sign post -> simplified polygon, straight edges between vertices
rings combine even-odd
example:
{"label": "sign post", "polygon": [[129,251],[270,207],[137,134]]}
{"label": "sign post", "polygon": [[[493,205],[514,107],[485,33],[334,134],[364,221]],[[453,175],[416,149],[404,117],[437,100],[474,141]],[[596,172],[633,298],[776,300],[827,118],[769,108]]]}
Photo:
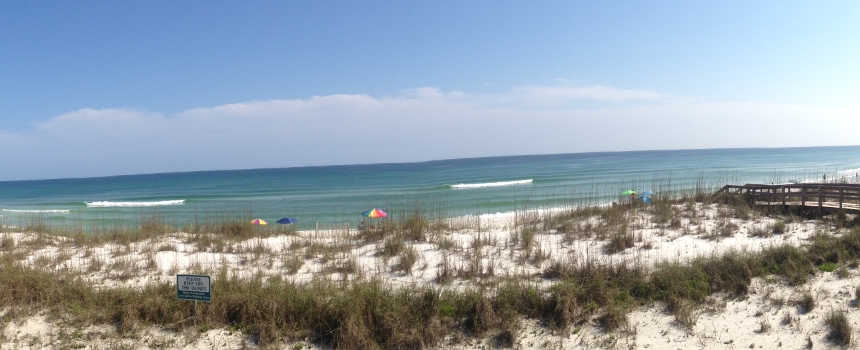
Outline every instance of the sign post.
{"label": "sign post", "polygon": [[194,313],[195,323],[196,325],[197,311],[197,301],[211,302],[211,280],[210,276],[192,275],[177,275],[177,283],[176,281],[177,295],[178,299],[183,300],[189,300],[194,301]]}

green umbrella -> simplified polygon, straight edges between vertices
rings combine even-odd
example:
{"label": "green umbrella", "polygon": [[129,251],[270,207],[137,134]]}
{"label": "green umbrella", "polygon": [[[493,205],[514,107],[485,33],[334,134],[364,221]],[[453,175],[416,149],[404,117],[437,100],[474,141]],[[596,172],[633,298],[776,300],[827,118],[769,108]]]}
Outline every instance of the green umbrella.
{"label": "green umbrella", "polygon": [[636,191],[632,190],[626,190],[622,192],[621,195],[625,195],[636,194]]}

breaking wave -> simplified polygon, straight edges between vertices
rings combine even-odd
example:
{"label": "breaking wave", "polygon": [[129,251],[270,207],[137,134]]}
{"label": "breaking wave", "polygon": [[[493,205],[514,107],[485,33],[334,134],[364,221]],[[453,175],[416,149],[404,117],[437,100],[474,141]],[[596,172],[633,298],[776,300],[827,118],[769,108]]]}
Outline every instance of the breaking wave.
{"label": "breaking wave", "polygon": [[[826,179],[828,183],[835,183],[860,184],[860,168],[854,168],[836,172],[836,175],[828,174],[827,179]],[[820,183],[824,181],[823,175],[822,177],[810,178],[799,180],[789,180],[789,183],[796,184],[816,183]]]}
{"label": "breaking wave", "polygon": [[86,202],[87,207],[141,207],[162,206],[183,205],[186,200],[182,199],[180,200],[152,201],[146,202],[114,202],[108,201]]}
{"label": "breaking wave", "polygon": [[500,182],[485,183],[467,184],[459,184],[449,186],[453,189],[467,189],[476,188],[497,187],[519,185],[523,185],[532,183],[534,179],[527,179],[525,180],[508,181]]}
{"label": "breaking wave", "polygon": [[70,211],[68,210],[61,210],[57,209],[51,210],[40,210],[10,209],[2,209],[3,212],[24,213],[67,213]]}
{"label": "breaking wave", "polygon": [[842,182],[853,183],[860,183],[860,168],[856,169],[851,169],[840,171],[838,172],[836,177],[834,180]]}

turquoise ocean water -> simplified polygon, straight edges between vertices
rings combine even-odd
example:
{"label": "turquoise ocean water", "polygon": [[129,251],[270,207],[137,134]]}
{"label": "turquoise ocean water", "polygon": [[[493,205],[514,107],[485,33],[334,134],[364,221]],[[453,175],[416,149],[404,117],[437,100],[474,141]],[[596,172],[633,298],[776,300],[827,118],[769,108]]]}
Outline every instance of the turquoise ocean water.
{"label": "turquoise ocean water", "polygon": [[710,189],[727,184],[817,181],[826,173],[829,180],[860,181],[860,146],[839,147],[649,151],[495,157],[407,163],[171,173],[90,178],[0,182],[0,218],[6,226],[20,226],[37,217],[53,225],[96,225],[110,223],[133,226],[144,215],[155,213],[176,226],[197,219],[259,217],[271,222],[285,216],[298,218],[300,228],[311,228],[317,223],[358,223],[362,211],[377,207],[397,216],[418,208],[429,215],[450,216],[498,213],[516,210],[611,202],[623,189],[650,190],[663,194],[692,189],[698,185]]}

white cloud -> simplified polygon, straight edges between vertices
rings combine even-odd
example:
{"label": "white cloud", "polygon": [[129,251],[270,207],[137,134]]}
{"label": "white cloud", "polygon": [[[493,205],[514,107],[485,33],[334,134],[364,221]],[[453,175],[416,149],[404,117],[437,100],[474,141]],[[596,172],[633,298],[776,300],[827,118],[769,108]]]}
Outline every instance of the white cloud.
{"label": "white cloud", "polygon": [[[258,101],[192,109],[172,116],[124,109],[86,109],[70,112],[38,124],[27,133],[0,134],[6,166],[0,172],[0,180],[89,176],[159,172],[410,161],[481,156],[627,150],[732,147],[773,147],[858,144],[854,131],[860,129],[860,109],[731,102],[716,103],[677,98],[645,90],[624,90],[598,86],[577,88],[563,87],[520,87],[506,93],[476,95],[425,88],[404,91],[398,96],[339,95],[315,96],[307,99]],[[580,108],[575,100],[588,100],[588,108]]]}
{"label": "white cloud", "polygon": [[619,89],[603,86],[574,87],[572,86],[529,86],[518,88],[514,90],[514,96],[540,101],[564,102],[574,100],[590,100],[614,102],[637,100],[658,100],[665,97],[665,96],[651,90],[629,90]]}

